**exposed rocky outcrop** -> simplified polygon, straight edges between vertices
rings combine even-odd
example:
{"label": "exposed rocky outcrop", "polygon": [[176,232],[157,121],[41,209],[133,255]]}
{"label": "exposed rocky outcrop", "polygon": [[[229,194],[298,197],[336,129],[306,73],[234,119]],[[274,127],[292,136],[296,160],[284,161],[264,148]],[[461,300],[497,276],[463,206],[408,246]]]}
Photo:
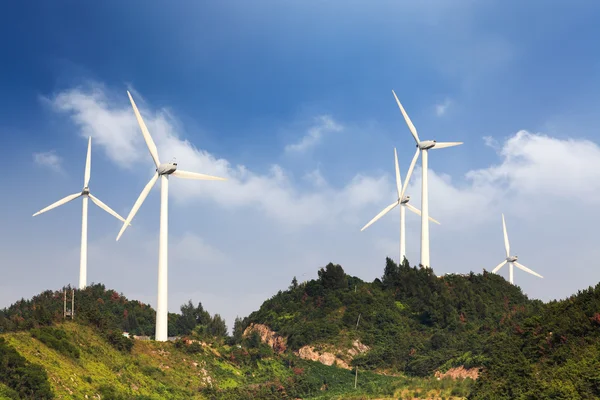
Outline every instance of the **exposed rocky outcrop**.
{"label": "exposed rocky outcrop", "polygon": [[478,379],[479,372],[479,368],[464,368],[464,366],[459,366],[461,367],[452,368],[444,373],[437,371],[435,373],[435,377],[439,379],[449,377],[453,379],[463,379],[470,378],[474,380]]}
{"label": "exposed rocky outcrop", "polygon": [[259,335],[262,342],[267,344],[272,347],[275,352],[279,354],[284,352],[287,348],[287,338],[283,337],[279,335],[273,331],[267,326],[262,324],[256,324],[252,323],[244,330],[243,337],[247,337],[249,335],[253,332],[257,332]]}
{"label": "exposed rocky outcrop", "polygon": [[[331,347],[330,351],[318,351],[312,346],[307,345],[294,352],[299,358],[320,362],[327,366],[335,365],[341,368],[347,369],[351,369],[349,364],[356,355],[367,352],[370,348],[359,341],[355,340],[350,348],[344,353],[338,349]],[[247,337],[253,332],[257,332],[262,342],[272,347],[275,352],[279,354],[284,352],[287,348],[287,338],[279,335],[264,324],[256,324],[252,323],[243,331],[243,337]],[[334,355],[333,350],[338,356]]]}
{"label": "exposed rocky outcrop", "polygon": [[347,357],[342,358],[333,354],[333,353],[325,351],[321,352],[316,351],[313,346],[304,346],[294,353],[301,358],[319,362],[329,366],[334,365],[346,369],[351,369],[349,363],[356,355],[361,354],[369,350],[369,347],[363,344],[356,339],[353,343],[353,347],[346,351]]}

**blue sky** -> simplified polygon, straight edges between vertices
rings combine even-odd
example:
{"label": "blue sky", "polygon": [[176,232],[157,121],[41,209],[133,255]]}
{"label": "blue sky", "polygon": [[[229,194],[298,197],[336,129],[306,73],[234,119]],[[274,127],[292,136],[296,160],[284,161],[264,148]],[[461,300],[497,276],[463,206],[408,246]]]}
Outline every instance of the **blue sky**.
{"label": "blue sky", "polygon": [[[27,5],[9,1],[0,12],[0,38],[3,60],[0,64],[0,153],[11,171],[3,175],[0,236],[3,280],[0,284],[0,306],[46,289],[77,282],[80,206],[77,201],[32,219],[30,214],[81,187],[87,134],[93,134],[91,191],[125,217],[153,170],[125,92],[130,88],[148,121],[163,159],[170,159],[231,178],[228,183],[184,182],[171,185],[170,310],[190,297],[230,320],[258,308],[261,301],[287,285],[293,275],[311,277],[328,261],[340,262],[349,272],[368,280],[381,275],[385,255],[396,256],[397,216],[387,216],[363,233],[358,229],[393,199],[393,146],[398,148],[403,177],[415,147],[390,92],[394,88],[423,138],[464,141],[465,145],[430,155],[431,214],[443,224],[432,228],[432,264],[438,273],[489,270],[502,259],[500,212],[505,212],[511,242],[526,265],[545,276],[543,280],[515,272],[515,281],[532,297],[547,299],[565,296],[600,279],[594,268],[597,203],[600,196],[594,164],[599,166],[600,53],[596,42],[600,5],[590,1],[427,1],[334,1],[314,3],[295,1],[215,2],[67,1]],[[158,195],[153,191],[123,238],[114,244],[119,222],[90,205],[90,252],[88,277],[153,304],[156,290],[156,241],[158,230]],[[419,222],[416,217],[408,222],[407,244],[411,262],[417,262]],[[419,168],[411,184],[413,200],[419,206]],[[306,138],[305,145],[286,151]],[[565,278],[562,267],[573,271]]]}

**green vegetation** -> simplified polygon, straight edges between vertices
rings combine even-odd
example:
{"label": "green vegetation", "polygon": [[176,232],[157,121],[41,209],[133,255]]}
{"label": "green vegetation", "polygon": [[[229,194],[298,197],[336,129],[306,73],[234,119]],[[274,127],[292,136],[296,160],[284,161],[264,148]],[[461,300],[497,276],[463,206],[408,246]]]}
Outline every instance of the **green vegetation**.
{"label": "green vegetation", "polygon": [[46,372],[43,368],[36,364],[29,362],[16,351],[5,339],[0,337],[0,383],[3,385],[0,388],[0,394],[8,398],[14,398],[15,395],[18,398],[47,399],[52,399],[54,396],[49,385]]}
{"label": "green vegetation", "polygon": [[[64,322],[62,315],[62,292],[47,291],[29,300],[22,300],[0,311],[0,399],[99,396],[112,399],[271,399],[292,398],[315,399],[417,398],[478,399],[600,399],[600,283],[562,301],[545,303],[530,299],[498,275],[487,273],[436,277],[432,270],[410,266],[406,260],[399,266],[388,258],[382,278],[369,283],[345,274],[342,267],[331,263],[318,271],[318,279],[300,283],[294,278],[287,290],[279,292],[246,318],[236,318],[230,337],[223,319],[190,302],[181,306],[181,314],[169,314],[169,335],[181,337],[170,343],[126,339],[121,332],[150,336],[154,328],[154,312],[148,305],[130,300],[100,284],[76,291],[76,321]],[[349,370],[299,358],[296,352],[305,346],[350,364]],[[285,344],[267,345],[256,331],[242,335],[251,323],[265,325],[287,340]],[[358,368],[357,389],[353,387]]]}
{"label": "green vegetation", "polygon": [[49,327],[45,326],[38,329],[32,329],[31,334],[32,336],[48,346],[68,356],[76,359],[80,357],[80,352],[78,348],[72,344],[65,331],[61,329]]}

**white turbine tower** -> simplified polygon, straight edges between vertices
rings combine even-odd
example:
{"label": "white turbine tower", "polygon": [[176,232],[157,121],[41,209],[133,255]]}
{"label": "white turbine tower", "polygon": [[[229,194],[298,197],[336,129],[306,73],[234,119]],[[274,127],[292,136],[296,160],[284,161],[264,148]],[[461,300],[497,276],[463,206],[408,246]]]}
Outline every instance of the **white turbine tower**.
{"label": "white turbine tower", "polygon": [[177,163],[173,162],[169,163],[160,163],[157,149],[144,122],[138,109],[129,91],[127,91],[132,106],[139,125],[148,148],[156,167],[156,172],[142,191],[140,195],[134,204],[127,218],[116,239],[118,240],[134,217],[140,207],[154,185],[160,176],[161,182],[161,193],[158,268],[158,290],[156,316],[156,320],[155,341],[168,341],[168,335],[167,282],[168,274],[168,180],[169,175],[185,179],[204,180],[227,180],[224,178],[216,177],[177,169]]}
{"label": "white turbine tower", "polygon": [[81,248],[80,253],[80,266],[79,289],[85,289],[87,282],[87,228],[88,206],[88,197],[99,207],[120,220],[125,221],[121,216],[93,195],[91,194],[88,186],[91,173],[91,138],[89,136],[84,179],[84,186],[82,191],[68,196],[33,214],[35,216],[43,213],[73,200],[77,198],[82,197],[83,204],[82,219]]}
{"label": "white turbine tower", "polygon": [[512,285],[513,283],[513,265],[516,266],[522,270],[538,277],[543,278],[542,276],[517,262],[518,256],[515,255],[513,256],[510,255],[510,248],[504,216],[502,213],[503,232],[504,234],[504,241],[506,253],[506,259],[493,269],[491,273],[496,273],[499,269],[507,263],[509,263],[509,280]]}
{"label": "white turbine tower", "polygon": [[[384,209],[363,227],[361,230],[362,231],[378,220],[397,206],[400,205],[400,258],[399,265],[403,262],[406,255],[405,234],[405,207],[421,217],[421,211],[409,204],[410,198],[408,195],[402,196],[405,188],[403,188],[401,178],[398,161],[396,149],[394,149],[395,159],[395,167],[397,191],[398,199]],[[430,217],[428,219],[435,223],[439,224],[441,223]],[[407,186],[408,180],[405,180],[404,186]]]}
{"label": "white turbine tower", "polygon": [[459,145],[464,142],[437,142],[433,140],[420,141],[417,131],[397,97],[394,91],[392,90],[394,96],[399,107],[416,143],[417,150],[410,165],[403,190],[400,196],[402,198],[420,153],[422,154],[422,181],[421,210],[422,214],[421,219],[421,258],[420,262],[423,267],[430,267],[429,232],[428,178],[428,151],[431,149],[440,149]]}

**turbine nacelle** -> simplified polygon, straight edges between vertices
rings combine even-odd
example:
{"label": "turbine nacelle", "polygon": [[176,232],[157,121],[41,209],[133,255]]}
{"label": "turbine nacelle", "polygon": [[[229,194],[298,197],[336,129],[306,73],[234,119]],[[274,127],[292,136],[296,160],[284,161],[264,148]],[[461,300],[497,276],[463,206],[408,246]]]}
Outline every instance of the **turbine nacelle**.
{"label": "turbine nacelle", "polygon": [[85,186],[87,187],[84,187],[81,193],[82,196],[86,196],[90,194],[90,192],[89,187]]}
{"label": "turbine nacelle", "polygon": [[436,144],[436,140],[428,140],[426,141],[420,141],[417,145],[418,148],[422,150],[425,150],[433,148]]}
{"label": "turbine nacelle", "polygon": [[400,204],[407,204],[410,200],[410,196],[408,195],[406,195],[401,199]]}
{"label": "turbine nacelle", "polygon": [[159,176],[160,175],[169,175],[176,171],[177,169],[177,164],[176,162],[172,162],[170,163],[164,163],[160,164],[156,170]]}
{"label": "turbine nacelle", "polygon": [[506,261],[509,262],[516,262],[518,260],[518,256],[510,256],[506,258]]}

